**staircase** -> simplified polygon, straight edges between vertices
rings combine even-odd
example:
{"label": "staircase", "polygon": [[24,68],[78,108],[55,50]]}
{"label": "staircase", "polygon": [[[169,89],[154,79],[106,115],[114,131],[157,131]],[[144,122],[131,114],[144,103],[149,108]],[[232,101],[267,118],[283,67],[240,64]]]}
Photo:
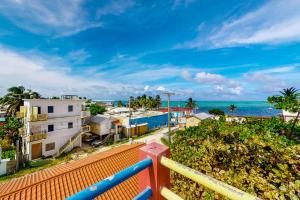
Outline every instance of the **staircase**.
{"label": "staircase", "polygon": [[[60,148],[56,154],[55,153],[54,158],[58,157],[59,156],[64,152],[79,139],[83,133],[89,132],[90,130],[89,126],[85,126],[81,128],[81,131],[73,136],[61,147]],[[87,127],[89,128],[86,128]]]}

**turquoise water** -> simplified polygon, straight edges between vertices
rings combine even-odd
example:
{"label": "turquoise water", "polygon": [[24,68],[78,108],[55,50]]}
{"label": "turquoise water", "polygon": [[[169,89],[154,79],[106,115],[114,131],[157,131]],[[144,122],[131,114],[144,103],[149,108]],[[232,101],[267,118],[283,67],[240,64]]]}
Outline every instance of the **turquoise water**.
{"label": "turquoise water", "polygon": [[[216,108],[223,110],[226,114],[234,115],[247,116],[275,116],[281,113],[281,110],[277,110],[271,105],[267,102],[263,101],[196,101],[198,107],[195,112],[207,112],[211,109]],[[185,107],[186,102],[184,101],[171,101],[170,104],[173,108],[173,106]],[[232,104],[234,104],[237,108],[237,110],[233,113],[228,110],[228,106]],[[168,102],[164,101],[162,103],[162,107],[166,107]]]}
{"label": "turquoise water", "polygon": [[[196,110],[197,114],[199,112],[207,112],[211,109],[217,108],[223,110],[226,114],[244,116],[275,116],[281,113],[281,110],[277,110],[271,105],[268,102],[264,101],[196,101],[198,107]],[[170,104],[171,107],[185,107],[186,102],[184,101],[171,101]],[[228,106],[232,104],[234,104],[237,108],[237,110],[233,113],[228,110]],[[167,107],[167,101],[162,101],[162,107]],[[123,101],[123,104],[126,105],[128,101]],[[116,106],[116,102],[114,102],[115,104]]]}

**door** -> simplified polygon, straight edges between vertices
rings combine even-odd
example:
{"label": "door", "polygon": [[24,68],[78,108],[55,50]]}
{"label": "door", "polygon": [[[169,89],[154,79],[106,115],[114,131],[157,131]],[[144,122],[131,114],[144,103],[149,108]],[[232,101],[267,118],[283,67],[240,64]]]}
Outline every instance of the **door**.
{"label": "door", "polygon": [[42,155],[42,143],[35,143],[37,144],[32,144],[31,155],[32,153],[31,158],[32,160],[40,158]]}

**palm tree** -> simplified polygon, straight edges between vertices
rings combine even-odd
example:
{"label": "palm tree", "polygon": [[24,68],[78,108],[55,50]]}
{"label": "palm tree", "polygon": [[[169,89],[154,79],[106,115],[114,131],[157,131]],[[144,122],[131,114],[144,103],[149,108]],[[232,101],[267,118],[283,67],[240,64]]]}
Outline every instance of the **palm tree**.
{"label": "palm tree", "polygon": [[161,99],[160,95],[156,95],[155,99],[155,103],[158,110],[159,109],[161,105]]}
{"label": "palm tree", "polygon": [[117,103],[118,108],[119,107],[123,107],[123,104],[121,100],[120,99]]}
{"label": "palm tree", "polygon": [[285,97],[295,97],[299,96],[298,90],[296,88],[292,87],[284,89],[283,90],[279,92]]}
{"label": "palm tree", "polygon": [[191,98],[188,98],[188,102],[187,100],[185,107],[188,108],[193,109],[197,107],[197,105],[195,101]]}
{"label": "palm tree", "polygon": [[228,110],[231,112],[234,112],[237,108],[238,107],[233,104],[232,104],[228,106]]}
{"label": "palm tree", "polygon": [[21,86],[16,86],[8,88],[8,92],[1,100],[0,104],[2,104],[2,106],[8,106],[6,112],[8,116],[12,116],[21,108],[19,107],[23,105],[23,99],[32,99],[41,98],[41,95],[38,93],[31,90],[26,90],[25,87]]}

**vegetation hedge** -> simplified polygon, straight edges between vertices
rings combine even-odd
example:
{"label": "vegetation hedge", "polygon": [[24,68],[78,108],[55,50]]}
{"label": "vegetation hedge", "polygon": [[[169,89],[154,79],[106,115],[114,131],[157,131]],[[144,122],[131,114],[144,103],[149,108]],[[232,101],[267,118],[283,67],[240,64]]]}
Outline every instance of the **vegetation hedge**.
{"label": "vegetation hedge", "polygon": [[[173,136],[174,141],[171,146],[171,151],[172,159],[187,166],[234,186],[244,191],[255,195],[264,199],[299,199],[300,195],[300,144],[296,138],[291,139],[286,134],[290,128],[291,124],[285,123],[278,119],[274,118],[268,120],[247,120],[243,123],[212,120],[211,119],[202,121],[197,127],[192,127],[183,131],[179,131]],[[172,172],[172,186],[174,191],[185,199],[226,199],[219,194],[213,192],[179,174]],[[297,126],[297,133],[299,137],[300,130]]]}

